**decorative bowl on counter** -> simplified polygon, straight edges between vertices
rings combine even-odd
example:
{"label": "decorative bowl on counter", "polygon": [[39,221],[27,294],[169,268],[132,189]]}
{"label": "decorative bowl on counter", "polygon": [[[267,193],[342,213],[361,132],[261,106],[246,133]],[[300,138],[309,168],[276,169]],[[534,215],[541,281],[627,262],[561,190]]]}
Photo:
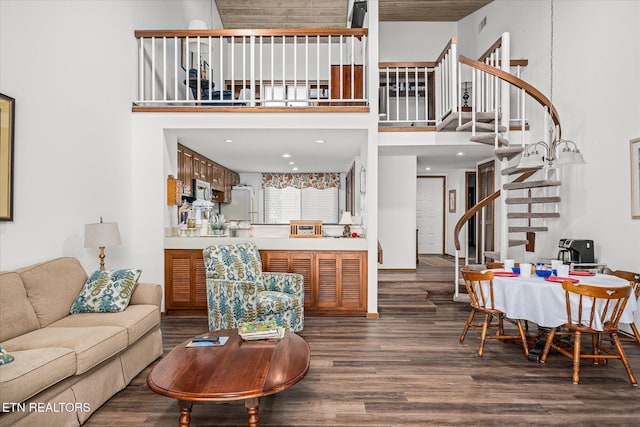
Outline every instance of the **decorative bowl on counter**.
{"label": "decorative bowl on counter", "polygon": [[520,274],[520,267],[512,267],[512,272],[518,274]]}

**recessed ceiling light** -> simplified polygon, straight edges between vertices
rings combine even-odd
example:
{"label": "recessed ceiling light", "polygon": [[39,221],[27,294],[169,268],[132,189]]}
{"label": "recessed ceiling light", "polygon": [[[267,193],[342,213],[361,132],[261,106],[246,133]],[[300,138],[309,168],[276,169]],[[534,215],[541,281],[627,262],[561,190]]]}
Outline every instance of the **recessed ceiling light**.
{"label": "recessed ceiling light", "polygon": [[463,156],[466,154],[463,152],[459,152],[455,155],[458,156]]}
{"label": "recessed ceiling light", "polygon": [[290,158],[291,156],[292,155],[286,153],[280,156],[283,158]]}
{"label": "recessed ceiling light", "polygon": [[293,165],[296,163],[292,161],[291,162],[290,160],[289,165]]}
{"label": "recessed ceiling light", "polygon": [[231,139],[225,139],[224,142],[226,143],[230,143],[234,141]]}
{"label": "recessed ceiling light", "polygon": [[426,172],[427,171],[430,171],[432,169],[429,167],[425,167]]}
{"label": "recessed ceiling light", "polygon": [[321,144],[325,142],[324,140],[320,139],[318,140],[317,140],[314,142]]}
{"label": "recessed ceiling light", "polygon": [[293,167],[292,170],[294,171],[298,171],[298,167]]}

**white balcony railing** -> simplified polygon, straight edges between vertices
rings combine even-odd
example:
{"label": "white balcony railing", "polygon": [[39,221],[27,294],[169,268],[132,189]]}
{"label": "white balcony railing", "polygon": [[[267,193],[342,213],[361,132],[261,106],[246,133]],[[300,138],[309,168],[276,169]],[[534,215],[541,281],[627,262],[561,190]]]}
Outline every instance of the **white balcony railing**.
{"label": "white balcony railing", "polygon": [[434,62],[415,62],[407,63],[381,62],[379,66],[379,125],[384,126],[435,126],[435,112]]}
{"label": "white balcony railing", "polygon": [[315,30],[224,30],[136,31],[135,36],[138,42],[138,93],[135,102],[136,106],[165,107],[185,106],[198,107],[211,106],[262,107],[368,106],[367,61],[367,29]]}

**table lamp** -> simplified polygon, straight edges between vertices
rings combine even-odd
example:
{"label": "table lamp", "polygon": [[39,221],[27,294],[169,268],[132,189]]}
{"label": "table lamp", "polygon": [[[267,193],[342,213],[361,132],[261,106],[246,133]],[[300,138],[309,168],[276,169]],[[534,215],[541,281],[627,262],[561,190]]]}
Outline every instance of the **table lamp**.
{"label": "table lamp", "polygon": [[100,252],[99,256],[100,262],[100,270],[104,270],[105,248],[107,247],[121,245],[121,240],[117,223],[104,223],[101,216],[99,223],[87,224],[85,226],[84,248],[99,248]]}
{"label": "table lamp", "polygon": [[342,236],[345,237],[351,237],[350,227],[353,223],[352,217],[350,212],[348,211],[344,211],[341,219],[340,220],[339,225],[344,225],[343,233]]}

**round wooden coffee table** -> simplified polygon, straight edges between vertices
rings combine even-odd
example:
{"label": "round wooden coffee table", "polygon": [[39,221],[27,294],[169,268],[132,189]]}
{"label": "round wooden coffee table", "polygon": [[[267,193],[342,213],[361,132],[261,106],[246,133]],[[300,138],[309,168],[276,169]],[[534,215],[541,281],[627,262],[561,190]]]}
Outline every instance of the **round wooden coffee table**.
{"label": "round wooden coffee table", "polygon": [[191,340],[186,340],[171,351],[157,364],[153,367],[147,379],[147,384],[152,391],[165,396],[178,399],[180,408],[179,427],[187,427],[190,423],[192,405],[194,401],[205,401],[218,402],[244,400],[248,415],[248,426],[259,427],[258,398],[288,389],[302,379],[308,371],[310,358],[309,346],[303,338],[291,332],[287,332],[282,340],[243,341],[238,335],[236,328],[203,333],[203,335],[228,336],[228,340],[223,346],[209,347],[185,347]]}

